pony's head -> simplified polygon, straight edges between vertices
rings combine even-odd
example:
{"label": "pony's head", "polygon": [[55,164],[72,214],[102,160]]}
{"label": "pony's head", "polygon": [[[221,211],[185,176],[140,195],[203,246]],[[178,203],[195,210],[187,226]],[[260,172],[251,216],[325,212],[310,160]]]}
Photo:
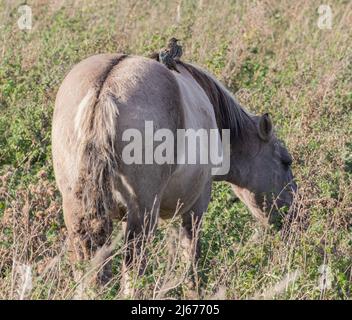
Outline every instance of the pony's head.
{"label": "pony's head", "polygon": [[265,223],[269,222],[279,227],[282,221],[282,217],[289,211],[292,205],[297,186],[293,179],[292,169],[291,171],[292,158],[287,149],[281,141],[279,141],[274,132],[272,122],[268,114],[260,116],[249,116],[249,122],[245,130],[245,135],[231,143],[231,161],[230,172],[226,179],[231,183],[235,193],[249,208],[256,218]]}

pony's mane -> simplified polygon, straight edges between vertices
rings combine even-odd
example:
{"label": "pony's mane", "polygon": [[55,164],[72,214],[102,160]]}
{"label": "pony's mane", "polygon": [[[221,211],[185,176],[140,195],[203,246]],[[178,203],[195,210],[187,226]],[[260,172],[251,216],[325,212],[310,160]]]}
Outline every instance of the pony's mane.
{"label": "pony's mane", "polygon": [[248,129],[248,125],[253,123],[250,114],[239,104],[228,90],[217,80],[205,71],[193,65],[178,60],[177,63],[186,69],[193,77],[205,92],[213,106],[218,127],[221,133],[222,129],[231,129],[231,138],[240,139],[242,140],[246,129]]}

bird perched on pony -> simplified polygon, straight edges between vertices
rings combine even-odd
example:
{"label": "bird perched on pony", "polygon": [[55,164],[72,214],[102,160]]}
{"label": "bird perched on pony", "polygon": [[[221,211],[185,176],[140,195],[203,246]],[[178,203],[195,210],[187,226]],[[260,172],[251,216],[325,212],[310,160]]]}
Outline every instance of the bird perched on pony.
{"label": "bird perched on pony", "polygon": [[177,65],[176,61],[179,60],[183,53],[182,46],[178,44],[179,40],[173,37],[169,41],[167,47],[160,50],[159,55],[159,61],[165,65],[168,69],[173,70],[179,73],[179,70],[177,69]]}

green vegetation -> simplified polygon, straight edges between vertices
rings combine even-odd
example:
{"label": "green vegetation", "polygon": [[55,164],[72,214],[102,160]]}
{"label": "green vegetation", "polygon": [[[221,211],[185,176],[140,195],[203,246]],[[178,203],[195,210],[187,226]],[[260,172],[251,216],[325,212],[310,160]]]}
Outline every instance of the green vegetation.
{"label": "green vegetation", "polygon": [[[256,297],[294,299],[351,299],[352,281],[352,46],[352,5],[350,1],[330,1],[333,17],[332,30],[320,30],[317,25],[319,1],[201,1],[181,0],[180,19],[176,21],[177,3],[166,1],[61,0],[49,1],[33,0],[27,2],[33,12],[33,29],[24,31],[17,27],[19,1],[4,1],[0,3],[0,267],[0,298],[17,298],[22,296],[16,288],[22,284],[20,266],[27,265],[31,270],[34,284],[23,296],[34,299],[70,298],[75,286],[64,245],[66,232],[63,221],[60,196],[55,186],[51,158],[51,120],[56,92],[65,75],[75,63],[90,55],[107,52],[122,52],[145,55],[164,46],[168,38],[174,35],[181,39],[185,50],[184,59],[201,65],[216,75],[236,96],[241,103],[254,113],[270,112],[279,137],[285,141],[295,160],[293,168],[299,187],[299,216],[285,241],[272,230],[262,231],[243,204],[236,200],[226,184],[214,184],[213,198],[203,224],[200,298],[213,297],[240,299]],[[166,229],[162,227],[151,247],[151,256],[148,271],[137,285],[144,298],[153,298],[156,279],[176,278],[183,272],[181,262],[169,271],[167,263],[167,251],[164,247]],[[97,297],[107,299],[118,298],[121,260],[118,248],[114,262],[115,280]],[[179,298],[190,296],[187,287],[181,282],[164,295]],[[322,276],[321,265],[327,265],[331,285],[324,289],[318,286]],[[274,286],[296,271],[298,276],[281,289]]]}

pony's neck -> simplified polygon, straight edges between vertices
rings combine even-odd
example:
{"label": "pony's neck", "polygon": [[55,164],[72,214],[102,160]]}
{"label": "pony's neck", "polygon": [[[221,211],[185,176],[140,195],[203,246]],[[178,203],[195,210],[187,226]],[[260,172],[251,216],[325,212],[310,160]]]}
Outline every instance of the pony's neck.
{"label": "pony's neck", "polygon": [[252,116],[239,104],[228,90],[214,77],[198,67],[178,60],[178,64],[182,65],[192,76],[206,93],[210,101],[213,106],[218,127],[221,135],[222,129],[231,129],[231,140],[241,140],[246,136],[246,132],[252,123]]}
{"label": "pony's neck", "polygon": [[235,159],[237,154],[241,154],[245,148],[244,145],[251,144],[253,135],[256,131],[255,116],[246,111],[236,100],[230,92],[213,76],[197,67],[180,61],[179,63],[189,72],[198,83],[207,95],[213,107],[220,135],[222,135],[222,129],[230,129],[230,170],[228,174],[215,176],[212,178],[216,181],[224,181],[233,182],[235,176],[240,176]]}

